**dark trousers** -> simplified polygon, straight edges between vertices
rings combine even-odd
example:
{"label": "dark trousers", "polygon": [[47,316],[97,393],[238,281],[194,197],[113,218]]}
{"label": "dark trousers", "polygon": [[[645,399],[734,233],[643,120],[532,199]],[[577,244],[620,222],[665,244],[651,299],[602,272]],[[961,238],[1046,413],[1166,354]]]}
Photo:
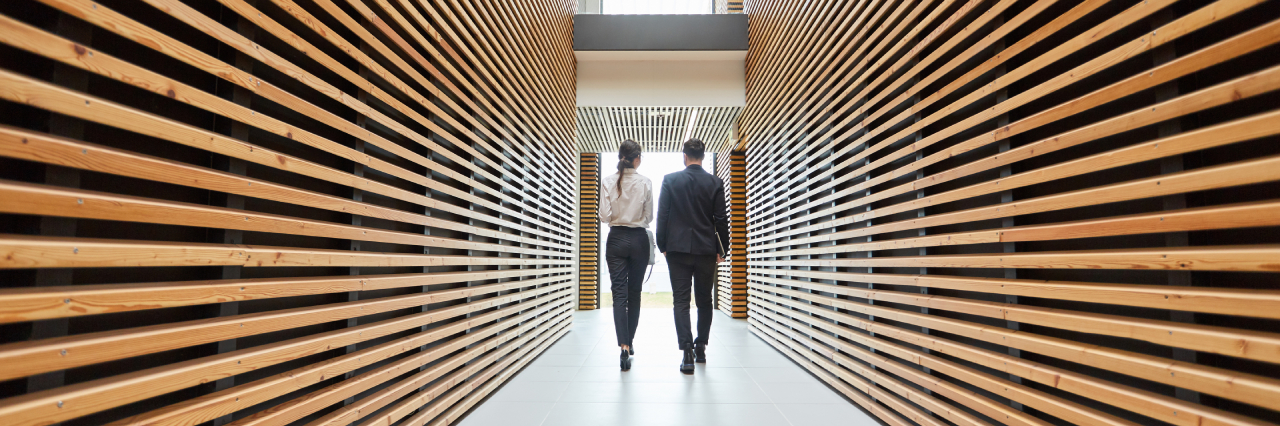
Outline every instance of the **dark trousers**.
{"label": "dark trousers", "polygon": [[638,324],[641,302],[641,294],[645,270],[648,265],[649,249],[648,235],[643,228],[611,227],[606,242],[605,260],[609,271],[613,301],[613,311],[616,337],[619,345],[631,345]]}
{"label": "dark trousers", "polygon": [[[715,255],[696,255],[685,253],[670,252],[666,256],[673,290],[675,325],[680,349],[692,349],[695,344],[707,345],[713,316],[712,295],[716,270]],[[691,288],[697,306],[698,326],[698,337],[694,340],[691,336],[689,310]]]}

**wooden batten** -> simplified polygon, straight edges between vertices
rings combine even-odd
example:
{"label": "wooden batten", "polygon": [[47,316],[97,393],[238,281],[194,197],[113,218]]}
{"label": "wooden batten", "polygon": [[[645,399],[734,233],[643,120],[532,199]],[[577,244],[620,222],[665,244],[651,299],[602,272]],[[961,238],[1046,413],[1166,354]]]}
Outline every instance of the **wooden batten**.
{"label": "wooden batten", "polygon": [[747,169],[745,152],[718,153],[716,169],[717,174],[724,182],[726,186],[725,191],[729,217],[729,237],[730,250],[725,261],[718,266],[716,296],[717,308],[734,318],[746,318],[748,310],[747,303],[747,252],[746,239]]}
{"label": "wooden batten", "polygon": [[601,172],[600,167],[600,153],[581,153],[580,158],[580,199],[578,268],[579,296],[578,309],[589,310],[600,308],[601,283],[608,271],[603,265],[603,246],[602,225],[599,219],[599,204]]}
{"label": "wooden batten", "polygon": [[580,294],[574,290],[577,256],[577,149],[574,139],[573,1],[481,2],[374,0],[148,0],[107,4],[86,0],[16,0],[0,8],[0,161],[0,324],[8,330],[0,342],[6,388],[0,395],[0,422],[7,425],[72,424],[284,424],[292,422],[450,424],[568,332]]}
{"label": "wooden batten", "polygon": [[747,106],[737,124],[744,158],[741,290],[731,268],[721,267],[720,308],[748,315],[751,331],[885,424],[1050,425],[1268,425],[1280,423],[1280,332],[1280,250],[1280,173],[1280,55],[1280,6],[1255,0],[1109,2],[1104,0],[1008,0],[838,1],[748,0]]}

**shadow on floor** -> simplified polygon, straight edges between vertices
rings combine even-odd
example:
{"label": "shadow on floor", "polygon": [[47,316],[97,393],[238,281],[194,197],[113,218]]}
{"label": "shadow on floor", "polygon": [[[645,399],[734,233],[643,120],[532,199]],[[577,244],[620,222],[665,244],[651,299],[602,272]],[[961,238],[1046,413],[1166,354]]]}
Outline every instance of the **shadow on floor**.
{"label": "shadow on floor", "polygon": [[681,354],[676,344],[670,310],[644,309],[635,341],[638,349],[630,372],[618,371],[618,350],[613,333],[611,309],[575,312],[573,329],[459,422],[459,426],[585,426],[589,425],[656,426],[829,426],[834,425],[879,426],[875,420],[748,331],[746,320],[733,319],[718,311],[714,317],[707,364],[699,364],[694,375],[683,375],[677,370]]}

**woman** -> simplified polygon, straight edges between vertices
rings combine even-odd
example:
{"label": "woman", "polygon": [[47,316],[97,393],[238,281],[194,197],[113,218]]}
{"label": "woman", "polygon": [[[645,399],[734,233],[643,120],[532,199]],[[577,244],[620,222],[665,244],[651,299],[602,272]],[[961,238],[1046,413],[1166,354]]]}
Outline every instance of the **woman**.
{"label": "woman", "polygon": [[601,181],[602,192],[599,212],[601,221],[610,225],[605,252],[605,259],[610,275],[616,338],[621,351],[620,364],[621,370],[629,370],[631,364],[632,344],[640,313],[640,297],[645,272],[649,259],[651,245],[646,230],[653,218],[652,182],[635,171],[641,165],[641,147],[634,140],[626,140],[620,145],[618,172],[607,177]]}

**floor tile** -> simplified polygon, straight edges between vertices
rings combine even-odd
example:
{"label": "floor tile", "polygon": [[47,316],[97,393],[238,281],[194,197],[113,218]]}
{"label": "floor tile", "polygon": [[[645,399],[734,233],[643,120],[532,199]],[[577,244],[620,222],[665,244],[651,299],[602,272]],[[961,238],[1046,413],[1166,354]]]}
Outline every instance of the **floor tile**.
{"label": "floor tile", "polygon": [[794,364],[790,359],[785,356],[778,353],[771,348],[767,349],[769,352],[764,349],[748,348],[741,349],[756,349],[749,351],[735,351],[731,352],[734,357],[740,366],[745,367],[780,367],[793,366]]}
{"label": "floor tile", "polygon": [[818,380],[798,366],[791,365],[776,367],[748,367],[743,369],[747,373],[758,383],[764,384],[768,383],[791,382],[814,383],[820,383]]}
{"label": "floor tile", "polygon": [[521,371],[511,382],[529,381],[534,382],[557,381],[572,381],[574,377],[578,374],[580,367],[572,366],[548,366],[544,367],[536,366],[528,366]]}
{"label": "floor tile", "polygon": [[691,384],[681,383],[651,383],[629,382],[570,382],[561,397],[562,402],[633,403],[670,403],[675,404],[687,402],[690,394]]}
{"label": "floor tile", "polygon": [[688,424],[679,415],[680,404],[628,403],[568,403],[562,402],[555,405],[545,419],[541,426],[676,426]]}
{"label": "floor tile", "polygon": [[460,422],[458,426],[536,426],[541,425],[554,406],[555,402],[530,402],[502,401],[501,403],[483,404],[472,411]]}
{"label": "floor tile", "polygon": [[688,404],[681,408],[682,418],[689,420],[684,424],[702,426],[710,425],[741,426],[789,426],[788,420],[774,404]]}
{"label": "floor tile", "polygon": [[853,405],[846,402],[837,404],[777,404],[778,408],[790,422],[792,426],[829,426],[835,424],[853,426],[878,426],[879,424],[876,420]]}
{"label": "floor tile", "polygon": [[753,378],[740,368],[696,368],[694,374],[688,375],[681,373],[676,365],[659,367],[649,366],[634,366],[631,370],[624,372],[615,367],[582,367],[572,381],[599,382],[646,382],[669,383],[706,382],[753,383]]}
{"label": "floor tile", "polygon": [[587,355],[583,354],[541,354],[538,358],[533,361],[530,366],[546,367],[557,366],[581,366],[587,360]]}
{"label": "floor tile", "polygon": [[484,403],[489,404],[512,402],[556,402],[571,382],[546,382],[524,381],[512,381],[505,384]]}
{"label": "floor tile", "polygon": [[733,404],[755,404],[772,402],[765,393],[758,385],[738,383],[713,382],[715,383],[694,383],[687,402],[696,403]]}
{"label": "floor tile", "polygon": [[785,426],[845,424],[872,426],[875,422],[748,330],[745,321],[717,313],[712,326],[711,344],[707,349],[708,364],[698,364],[690,376],[677,370],[683,353],[677,347],[670,309],[645,309],[634,339],[637,351],[629,371],[620,371],[610,309],[575,312],[574,328],[460,422],[465,426],[564,426],[587,425],[648,426]]}
{"label": "floor tile", "polygon": [[773,403],[809,403],[813,404],[834,403],[842,403],[846,401],[838,396],[824,384],[813,382],[808,383],[800,382],[777,382],[761,386]]}
{"label": "floor tile", "polygon": [[543,354],[568,354],[572,355],[589,354],[599,345],[579,345],[561,344],[559,342],[546,350]]}

